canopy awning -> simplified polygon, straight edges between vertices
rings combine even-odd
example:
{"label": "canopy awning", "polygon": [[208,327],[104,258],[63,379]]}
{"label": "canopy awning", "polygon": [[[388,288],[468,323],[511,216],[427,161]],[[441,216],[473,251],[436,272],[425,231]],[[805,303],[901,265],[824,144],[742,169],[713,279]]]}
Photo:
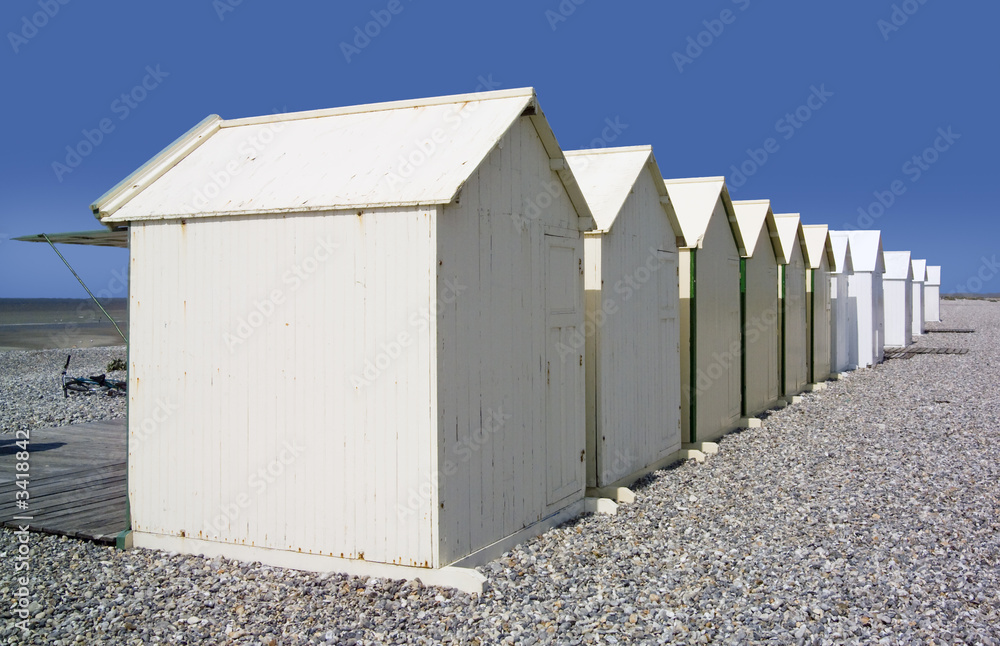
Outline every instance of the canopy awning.
{"label": "canopy awning", "polygon": [[128,248],[128,228],[113,231],[106,229],[89,231],[45,234],[37,234],[18,237],[13,239],[20,241],[33,242],[46,242],[46,235],[52,243],[61,244],[71,244],[106,247]]}

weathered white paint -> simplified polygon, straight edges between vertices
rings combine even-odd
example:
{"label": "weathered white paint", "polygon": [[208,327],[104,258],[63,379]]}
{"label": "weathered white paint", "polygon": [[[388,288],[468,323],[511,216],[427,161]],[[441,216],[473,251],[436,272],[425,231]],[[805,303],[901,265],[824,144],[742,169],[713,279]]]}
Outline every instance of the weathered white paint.
{"label": "weathered white paint", "polygon": [[[584,508],[583,227],[590,214],[569,169],[551,170],[563,158],[530,90],[522,108],[510,109],[510,92],[498,95],[497,111],[508,116],[506,128],[495,138],[476,127],[454,137],[478,141],[479,150],[457,158],[443,148],[426,163],[453,178],[453,165],[469,158],[454,202],[377,208],[360,202],[348,210],[293,212],[296,203],[265,202],[275,213],[173,218],[170,209],[136,213],[141,191],[116,209],[115,219],[130,218],[130,295],[129,492],[134,531],[142,535],[197,539],[223,546],[241,546],[422,568],[438,568],[472,557],[487,559],[514,537],[524,538]],[[400,130],[383,108],[370,120],[341,116],[352,137],[373,141]],[[256,195],[243,183],[230,183],[219,200],[246,205]],[[335,147],[315,145],[311,159],[320,166],[346,157]],[[164,205],[176,198],[158,188],[187,158],[147,185]],[[204,143],[189,153],[207,170],[218,153]],[[326,117],[302,117],[321,133],[340,132]],[[478,115],[492,110],[489,95],[476,95]],[[317,187],[316,195],[338,195],[337,181]],[[412,124],[412,103],[398,109],[403,124]],[[272,185],[273,195],[288,197],[285,188]],[[213,168],[225,169],[229,160],[222,155]]]}
{"label": "weathered white paint", "polygon": [[927,276],[925,284],[925,321],[930,322],[938,322],[941,320],[940,315],[940,296],[941,274],[941,266],[926,266]]}
{"label": "weathered white paint", "polygon": [[849,297],[849,280],[854,271],[849,239],[846,234],[830,231],[830,241],[834,256],[834,271],[830,277],[831,307],[831,371],[837,373],[857,369],[857,300]]}
{"label": "weathered white paint", "polygon": [[831,336],[832,300],[829,280],[834,260],[827,225],[803,225],[803,232],[805,237],[809,267],[807,274],[807,312],[809,340],[808,344],[809,382],[814,383],[824,382],[830,375],[832,365],[831,348]]}
{"label": "weathered white paint", "polygon": [[682,233],[672,225],[673,211],[663,200],[667,192],[650,146],[566,152],[566,157],[589,205],[599,230],[585,234],[585,282],[587,297],[587,486],[598,488],[631,478],[681,448],[677,238]]}
{"label": "weathered white paint", "polygon": [[785,257],[785,263],[779,267],[779,284],[780,304],[783,320],[781,339],[783,363],[782,395],[787,399],[804,391],[809,382],[808,367],[808,329],[806,271],[808,262],[804,235],[799,214],[774,214]]}
{"label": "weathered white paint", "polygon": [[236,545],[178,536],[135,532],[131,535],[132,547],[201,555],[208,559],[223,557],[250,562],[258,561],[267,565],[313,572],[335,572],[358,576],[375,577],[389,579],[420,579],[424,585],[451,587],[470,594],[482,594],[485,588],[486,577],[470,566],[448,566],[436,569],[391,565],[370,561],[365,561],[244,545]]}
{"label": "weathered white paint", "polygon": [[884,264],[881,234],[879,230],[861,230],[857,231],[838,232],[849,237],[854,271],[849,280],[849,299],[856,304],[857,340],[857,365],[861,367],[872,366],[882,362],[884,357],[885,329],[883,302],[883,282]]}
{"label": "weathered white paint", "polygon": [[740,282],[740,257],[746,253],[724,177],[664,180],[668,193],[686,242],[679,250],[680,324],[681,348],[682,428],[684,441],[694,443],[717,439],[737,426],[741,415],[741,376],[740,363],[741,343],[739,298]]}
{"label": "weathered white paint", "polygon": [[926,263],[926,259],[915,259],[911,261],[913,274],[912,281],[912,332],[913,336],[923,335],[926,331],[925,320],[925,309],[924,302],[926,277],[927,279]]}
{"label": "weathered white paint", "polygon": [[885,329],[885,347],[906,347],[912,343],[912,270],[911,255],[909,251],[884,251],[885,272],[883,278]]}
{"label": "weathered white paint", "polygon": [[780,239],[769,200],[734,201],[733,205],[747,253],[743,260],[743,304],[742,321],[744,357],[742,378],[743,386],[743,417],[751,417],[776,406],[780,397],[779,300],[775,287],[778,283],[778,266],[784,262]]}

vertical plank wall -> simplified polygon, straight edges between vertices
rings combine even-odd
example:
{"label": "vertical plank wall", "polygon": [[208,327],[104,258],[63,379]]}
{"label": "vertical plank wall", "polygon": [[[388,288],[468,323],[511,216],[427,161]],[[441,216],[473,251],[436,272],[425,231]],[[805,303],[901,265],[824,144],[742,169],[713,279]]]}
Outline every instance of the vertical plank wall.
{"label": "vertical plank wall", "polygon": [[703,248],[697,250],[697,271],[696,322],[697,362],[695,378],[697,441],[703,442],[717,439],[738,425],[741,411],[741,386],[740,275],[739,254],[723,202],[719,200],[706,230]]}
{"label": "vertical plank wall", "polygon": [[588,486],[605,486],[641,470],[681,448],[678,297],[678,258],[674,232],[661,206],[654,179],[644,167],[609,232],[587,240],[587,245],[600,246],[599,257],[594,259],[588,246],[586,264],[596,274],[587,292],[596,294],[588,305],[589,343],[593,345],[599,371],[594,377],[593,419],[587,422],[594,436],[593,470],[588,471]]}
{"label": "vertical plank wall", "polygon": [[[435,322],[419,327],[408,318],[429,304],[435,243],[430,212],[411,209],[397,211],[203,219],[135,223],[131,229],[132,257],[129,479],[133,530],[409,565],[427,565],[434,559],[436,492],[418,493],[435,466],[430,405],[431,340]],[[397,343],[404,332],[411,341]]]}
{"label": "vertical plank wall", "polygon": [[[875,292],[873,288],[876,282],[872,272],[863,272],[855,271],[849,278],[849,299],[856,303],[857,355],[857,367],[866,367],[874,365],[880,361],[877,355],[878,337],[878,330],[879,326],[876,308],[881,310],[881,299]],[[877,292],[881,293],[881,276],[877,281],[879,288]]]}
{"label": "vertical plank wall", "polygon": [[810,325],[812,337],[811,343],[812,353],[810,358],[811,382],[823,382],[830,376],[832,363],[831,346],[831,326],[832,308],[829,277],[829,261],[824,251],[820,267],[810,270],[810,274],[815,274],[815,278],[809,277],[809,282],[807,286],[810,291]]}
{"label": "vertical plank wall", "polygon": [[808,383],[807,354],[808,342],[806,288],[806,270],[800,236],[796,235],[791,249],[787,252],[788,264],[784,265],[783,270],[786,274],[784,295],[785,299],[784,309],[785,313],[784,340],[785,373],[784,394],[789,397],[803,391]]}
{"label": "vertical plank wall", "polygon": [[831,297],[831,355],[832,359],[831,368],[832,372],[838,373],[854,369],[856,365],[856,347],[852,350],[852,339],[856,338],[856,303],[849,297],[848,292],[849,275],[841,272],[829,276]]}
{"label": "vertical plank wall", "polygon": [[[528,117],[521,117],[463,187],[458,203],[445,207],[438,230],[437,288],[443,294],[455,283],[465,288],[453,301],[440,303],[437,342],[439,458],[440,465],[441,565],[447,564],[500,540],[583,498],[585,433],[584,421],[583,310],[582,240],[575,212]],[[572,286],[572,293],[548,295],[554,307],[572,301],[564,348],[547,348],[546,284]],[[551,260],[546,257],[553,237],[564,239],[575,256],[568,267],[553,264],[550,269],[567,275],[546,277]],[[557,376],[545,370],[554,350],[564,401],[545,402],[546,391]],[[572,416],[561,429],[550,428],[555,405]],[[567,493],[560,499],[550,499],[554,477],[561,480],[555,488]]]}
{"label": "vertical plank wall", "polygon": [[746,363],[745,386],[747,415],[752,416],[775,406],[780,395],[779,374],[778,328],[779,324],[778,307],[778,293],[774,287],[777,283],[778,266],[772,242],[766,224],[761,224],[762,228],[751,256],[746,259],[746,327],[745,331]]}

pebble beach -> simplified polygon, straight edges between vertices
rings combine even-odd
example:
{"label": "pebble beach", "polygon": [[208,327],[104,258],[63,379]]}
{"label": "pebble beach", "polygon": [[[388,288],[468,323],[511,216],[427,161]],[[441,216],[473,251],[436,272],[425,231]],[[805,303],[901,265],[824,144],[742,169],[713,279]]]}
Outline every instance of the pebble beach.
{"label": "pebble beach", "polygon": [[[0,531],[0,591],[5,601],[0,643],[7,644],[448,644],[1000,644],[1000,302],[942,301],[942,327],[976,329],[974,334],[936,333],[920,337],[916,345],[969,349],[968,354],[918,355],[854,372],[763,420],[763,427],[732,433],[720,442],[720,452],[701,464],[691,461],[651,474],[635,486],[636,502],[619,506],[616,516],[587,515],[530,540],[479,569],[489,580],[481,596],[409,582],[309,573],[249,563],[140,550],[121,551],[63,537],[30,535],[31,632],[14,626],[16,534]],[[83,397],[65,401],[57,385],[67,350],[0,352],[0,429],[6,438],[15,431],[125,416],[124,399]],[[96,370],[125,351],[122,347],[73,350],[76,374]]]}

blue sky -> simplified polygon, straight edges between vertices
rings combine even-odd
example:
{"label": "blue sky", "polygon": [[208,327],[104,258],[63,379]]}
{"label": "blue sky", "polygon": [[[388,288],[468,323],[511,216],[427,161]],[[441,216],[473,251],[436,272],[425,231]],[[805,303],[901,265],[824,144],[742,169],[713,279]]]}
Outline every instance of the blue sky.
{"label": "blue sky", "polygon": [[[3,151],[0,161],[0,297],[80,297],[86,294],[47,246],[10,241],[9,236],[99,228],[87,207],[99,196],[210,113],[229,118],[503,88],[533,86],[563,149],[584,148],[603,138],[610,145],[651,144],[667,178],[726,174],[734,199],[771,199],[776,212],[801,212],[805,223],[882,230],[886,250],[907,250],[943,268],[943,291],[1000,292],[1000,230],[991,193],[998,164],[997,75],[1000,45],[993,30],[1000,21],[999,3],[982,0],[950,4],[940,0],[810,2],[747,0],[617,3],[606,0],[476,3],[395,0],[266,3],[259,0],[142,1],[6,0],[0,7],[0,62],[5,90]],[[116,279],[128,264],[125,250],[62,246],[62,250],[93,289],[125,296]]]}

